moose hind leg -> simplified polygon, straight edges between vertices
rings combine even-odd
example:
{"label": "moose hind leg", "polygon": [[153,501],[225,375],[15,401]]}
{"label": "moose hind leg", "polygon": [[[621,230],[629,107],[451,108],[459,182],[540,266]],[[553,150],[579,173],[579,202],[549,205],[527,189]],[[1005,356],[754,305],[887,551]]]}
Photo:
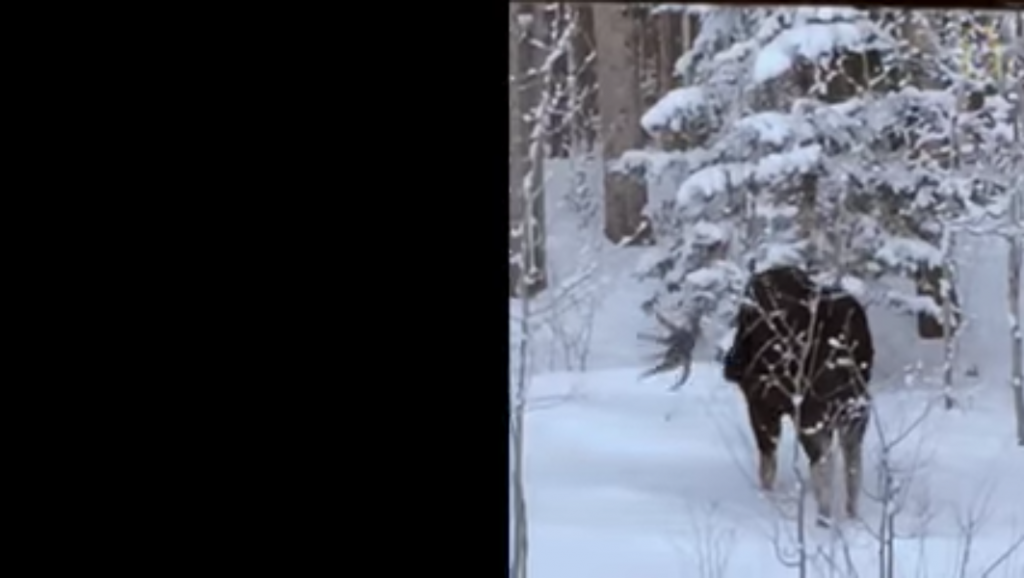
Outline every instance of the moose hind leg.
{"label": "moose hind leg", "polygon": [[811,485],[817,507],[817,526],[828,526],[832,518],[831,506],[833,497],[831,450],[831,445],[834,429],[824,421],[801,427],[798,436],[800,442],[809,460],[810,468]]}
{"label": "moose hind leg", "polygon": [[869,414],[866,407],[847,413],[844,417],[843,422],[839,430],[840,444],[843,455],[846,487],[846,512],[849,518],[856,518],[858,514],[858,503],[862,482],[863,473],[862,464],[862,452],[863,442],[869,421]]}
{"label": "moose hind leg", "polygon": [[762,408],[757,408],[755,404],[748,404],[749,415],[759,453],[759,481],[762,489],[766,491],[772,490],[777,474],[777,461],[776,452],[781,432],[781,414]]}
{"label": "moose hind leg", "polygon": [[775,480],[777,475],[777,459],[775,451],[767,452],[761,451],[759,458],[759,479],[762,490],[771,491],[774,487]]}

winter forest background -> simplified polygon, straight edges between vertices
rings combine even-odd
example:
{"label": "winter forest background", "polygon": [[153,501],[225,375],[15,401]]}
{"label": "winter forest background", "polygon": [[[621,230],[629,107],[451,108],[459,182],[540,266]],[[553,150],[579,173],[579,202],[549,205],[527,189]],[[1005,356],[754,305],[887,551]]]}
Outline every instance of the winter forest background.
{"label": "winter forest background", "polygon": [[[1020,11],[665,4],[509,4],[511,471],[511,574],[561,578],[611,576],[1024,576],[1024,413],[1021,327],[1024,198],[1024,15]],[[822,537],[797,531],[788,498],[760,496],[750,477],[753,452],[742,400],[721,378],[717,358],[728,344],[740,292],[750,273],[777,264],[799,264],[825,283],[838,283],[868,306],[877,350],[873,383],[879,404],[872,475],[878,478],[874,511]],[[656,330],[655,312],[670,318],[699,318],[703,337],[692,385],[668,394],[665,381],[637,379],[654,352],[637,334]]]}

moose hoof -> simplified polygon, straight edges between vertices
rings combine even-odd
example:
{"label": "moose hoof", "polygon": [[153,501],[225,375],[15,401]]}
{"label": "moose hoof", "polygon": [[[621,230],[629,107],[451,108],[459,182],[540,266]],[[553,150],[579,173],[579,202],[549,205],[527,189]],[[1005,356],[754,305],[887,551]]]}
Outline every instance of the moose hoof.
{"label": "moose hoof", "polygon": [[833,523],[830,516],[821,514],[818,514],[815,523],[817,527],[826,529],[831,528]]}

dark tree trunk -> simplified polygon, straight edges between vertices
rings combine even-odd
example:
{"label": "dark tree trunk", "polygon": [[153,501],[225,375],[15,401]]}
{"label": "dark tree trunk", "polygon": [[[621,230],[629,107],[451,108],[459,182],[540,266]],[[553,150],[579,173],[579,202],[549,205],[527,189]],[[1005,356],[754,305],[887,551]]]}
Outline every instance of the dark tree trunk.
{"label": "dark tree trunk", "polygon": [[614,169],[614,163],[628,150],[638,148],[642,143],[642,130],[640,126],[640,107],[639,80],[637,67],[635,22],[625,11],[622,4],[593,4],[597,42],[597,61],[601,123],[602,156],[604,163],[605,215],[605,235],[611,242],[627,246],[649,244],[652,240],[651,225],[642,213],[647,203],[646,182]]}
{"label": "dark tree trunk", "polygon": [[593,151],[597,136],[596,120],[598,115],[596,60],[594,56],[596,48],[596,40],[592,5],[588,3],[574,3],[573,8],[578,11],[578,19],[579,32],[573,40],[576,60],[573,67],[578,71],[577,84],[579,92],[578,96],[581,103],[581,110],[575,112],[576,116],[573,130],[578,131],[574,142],[585,143],[585,151]]}

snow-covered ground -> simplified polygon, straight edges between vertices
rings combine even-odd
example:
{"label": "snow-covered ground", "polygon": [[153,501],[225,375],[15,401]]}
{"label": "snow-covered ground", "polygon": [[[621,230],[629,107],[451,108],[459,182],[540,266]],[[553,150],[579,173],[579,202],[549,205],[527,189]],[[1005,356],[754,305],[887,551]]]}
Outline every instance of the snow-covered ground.
{"label": "snow-covered ground", "polygon": [[[796,453],[804,469],[803,455],[795,452],[788,424],[780,455],[780,472],[774,498],[761,495],[754,482],[755,453],[742,399],[734,387],[722,381],[715,364],[696,365],[691,381],[678,393],[666,392],[672,376],[638,381],[639,369],[545,374],[532,381],[526,432],[526,477],[530,525],[530,576],[536,578],[772,577],[795,574],[778,560],[777,547],[785,557],[794,553],[795,474],[790,466]],[[972,538],[966,576],[977,576],[1024,533],[1024,451],[1015,445],[1009,393],[1002,388],[979,388],[964,397],[963,408],[947,411],[938,404],[893,452],[896,476],[909,478],[903,510],[897,520],[897,576],[958,576],[967,534],[958,524],[981,512],[982,519]],[[813,529],[810,542],[815,555],[812,575],[844,575],[844,543],[860,576],[877,575],[878,541],[871,536],[879,521],[883,506],[863,496],[860,519],[841,522],[842,540],[825,530]],[[891,438],[906,430],[936,396],[933,390],[908,388],[878,392],[876,421]],[[867,439],[865,489],[869,493],[877,488],[879,432],[874,428]],[[1024,546],[990,576],[1021,578],[1024,574]],[[835,555],[839,569],[830,573],[824,556]]]}

